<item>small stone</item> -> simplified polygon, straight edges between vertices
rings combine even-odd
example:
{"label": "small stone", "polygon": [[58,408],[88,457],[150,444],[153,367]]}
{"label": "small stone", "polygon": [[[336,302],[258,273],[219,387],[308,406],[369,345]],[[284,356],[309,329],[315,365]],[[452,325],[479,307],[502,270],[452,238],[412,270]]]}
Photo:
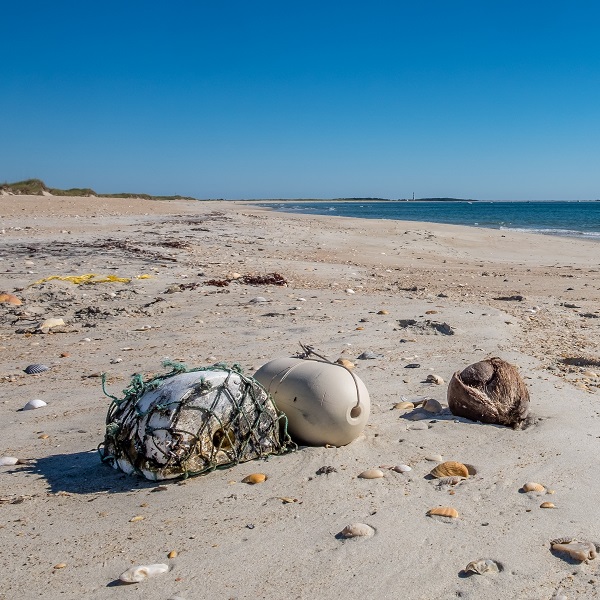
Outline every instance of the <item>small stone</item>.
{"label": "small stone", "polygon": [[0,458],[0,466],[11,466],[15,465],[19,463],[19,459],[16,457],[5,456],[5,457]]}

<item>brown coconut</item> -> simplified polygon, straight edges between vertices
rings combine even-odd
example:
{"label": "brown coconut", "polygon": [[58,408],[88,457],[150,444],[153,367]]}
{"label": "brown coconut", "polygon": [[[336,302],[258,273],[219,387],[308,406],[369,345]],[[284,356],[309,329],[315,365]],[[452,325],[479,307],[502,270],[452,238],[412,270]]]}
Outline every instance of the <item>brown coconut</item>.
{"label": "brown coconut", "polygon": [[527,388],[516,367],[496,357],[475,363],[467,367],[461,372],[456,372],[449,383],[447,394],[448,406],[453,414],[475,421],[512,427],[516,429],[522,427],[527,419],[529,412],[529,394]]}

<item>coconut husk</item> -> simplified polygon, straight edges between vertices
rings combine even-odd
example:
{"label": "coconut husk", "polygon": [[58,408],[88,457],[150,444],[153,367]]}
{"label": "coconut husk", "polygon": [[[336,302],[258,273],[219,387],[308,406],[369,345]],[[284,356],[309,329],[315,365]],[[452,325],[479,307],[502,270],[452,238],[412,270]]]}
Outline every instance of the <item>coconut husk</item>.
{"label": "coconut husk", "polygon": [[517,429],[524,425],[529,413],[529,394],[527,388],[516,367],[499,358],[495,357],[468,366],[461,372],[455,372],[449,384],[447,394],[448,406],[453,414],[475,421],[508,426]]}

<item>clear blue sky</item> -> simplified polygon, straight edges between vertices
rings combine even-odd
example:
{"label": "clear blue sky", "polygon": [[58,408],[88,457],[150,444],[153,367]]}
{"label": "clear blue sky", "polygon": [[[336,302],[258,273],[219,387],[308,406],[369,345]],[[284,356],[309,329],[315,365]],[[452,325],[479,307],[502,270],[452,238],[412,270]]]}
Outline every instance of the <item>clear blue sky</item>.
{"label": "clear blue sky", "polygon": [[39,177],[52,187],[91,187],[100,192],[130,191],[212,198],[386,197],[391,198],[445,196],[487,199],[594,199],[600,197],[600,3],[595,1],[427,0],[397,1],[258,0],[252,1],[150,0],[56,1],[22,0],[2,3],[2,29],[0,35],[0,181]]}

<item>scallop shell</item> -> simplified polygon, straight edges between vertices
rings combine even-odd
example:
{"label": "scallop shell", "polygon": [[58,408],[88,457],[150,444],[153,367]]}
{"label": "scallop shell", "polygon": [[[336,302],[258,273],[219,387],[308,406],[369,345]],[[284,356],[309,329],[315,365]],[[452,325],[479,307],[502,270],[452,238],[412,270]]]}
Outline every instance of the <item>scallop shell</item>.
{"label": "scallop shell", "polygon": [[392,470],[399,473],[402,473],[411,471],[412,469],[410,466],[402,464],[393,467]]}
{"label": "scallop shell", "polygon": [[0,458],[0,466],[11,466],[15,465],[19,463],[19,459],[16,457],[5,456],[5,457]]}
{"label": "scallop shell", "polygon": [[37,374],[49,370],[49,367],[45,365],[41,364],[31,364],[24,369],[25,374]]}
{"label": "scallop shell", "polygon": [[459,462],[453,461],[446,461],[436,466],[430,473],[434,477],[440,478],[441,477],[454,476],[458,476],[468,478],[469,476],[469,472],[467,466]]}
{"label": "scallop shell", "polygon": [[465,572],[471,572],[482,575],[485,573],[497,573],[503,570],[503,566],[499,563],[491,559],[485,559],[481,558],[470,562],[465,568]]}
{"label": "scallop shell", "polygon": [[33,399],[28,402],[25,405],[22,409],[23,410],[32,410],[37,409],[43,407],[47,405],[47,403],[40,399]]}
{"label": "scallop shell", "polygon": [[395,404],[394,407],[395,409],[410,410],[414,409],[415,405],[411,402],[405,401]]}
{"label": "scallop shell", "polygon": [[378,469],[370,469],[365,471],[364,471],[358,475],[359,478],[368,479],[373,479],[380,478],[384,477],[384,472]]}
{"label": "scallop shell", "polygon": [[341,532],[341,535],[347,538],[360,537],[368,537],[372,536],[375,532],[373,528],[368,525],[361,523],[355,523],[346,526]]}
{"label": "scallop shell", "polygon": [[427,512],[427,516],[440,516],[452,518],[458,518],[459,514],[457,510],[451,507],[438,507],[431,509]]}
{"label": "scallop shell", "polygon": [[119,576],[119,580],[125,583],[138,583],[152,577],[162,573],[168,572],[169,568],[167,564],[153,564],[149,565],[143,565],[135,567],[132,567],[124,572]]}
{"label": "scallop shell", "polygon": [[555,505],[551,502],[543,502],[540,506],[540,508],[555,508]]}
{"label": "scallop shell", "polygon": [[534,482],[528,482],[524,484],[522,488],[524,492],[544,492],[546,488],[542,485],[538,483]]}
{"label": "scallop shell", "polygon": [[586,561],[596,558],[597,552],[594,544],[590,542],[584,542],[572,541],[569,543],[558,543],[557,540],[551,542],[552,550],[559,552],[565,553],[575,560]]}
{"label": "scallop shell", "polygon": [[260,473],[254,473],[247,476],[243,479],[242,478],[242,483],[253,484],[258,484],[264,482],[267,478],[266,474]]}
{"label": "scallop shell", "polygon": [[8,293],[0,293],[0,303],[7,303],[16,306],[22,305],[22,301],[17,297],[12,294]]}
{"label": "scallop shell", "polygon": [[443,407],[439,401],[430,398],[426,400],[426,401],[423,405],[423,409],[428,412],[436,414],[443,411]]}

